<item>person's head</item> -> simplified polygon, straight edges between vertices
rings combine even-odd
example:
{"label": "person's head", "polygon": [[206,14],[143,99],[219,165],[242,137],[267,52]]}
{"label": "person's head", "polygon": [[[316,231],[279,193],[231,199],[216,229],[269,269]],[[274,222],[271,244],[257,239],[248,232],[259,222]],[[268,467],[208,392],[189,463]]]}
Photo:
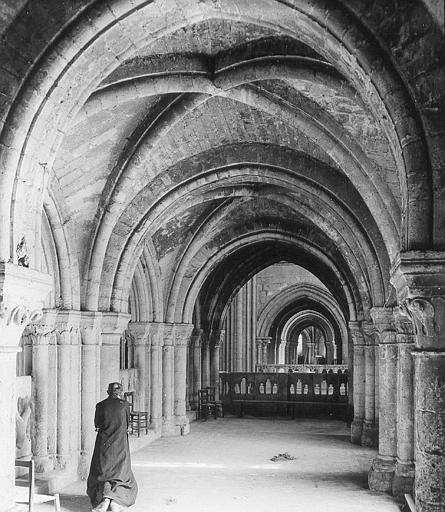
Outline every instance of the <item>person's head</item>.
{"label": "person's head", "polygon": [[108,385],[107,393],[111,396],[116,396],[118,397],[122,395],[123,390],[122,385],[118,382],[113,382]]}

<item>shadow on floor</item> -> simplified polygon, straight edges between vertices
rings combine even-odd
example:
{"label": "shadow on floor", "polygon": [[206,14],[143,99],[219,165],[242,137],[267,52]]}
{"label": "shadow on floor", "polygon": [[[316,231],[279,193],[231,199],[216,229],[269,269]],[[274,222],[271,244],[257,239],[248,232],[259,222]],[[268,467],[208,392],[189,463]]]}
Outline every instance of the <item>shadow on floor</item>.
{"label": "shadow on floor", "polygon": [[339,473],[310,473],[298,474],[298,479],[303,480],[307,480],[313,482],[321,482],[331,484],[337,484],[340,486],[350,486],[368,490],[368,479],[366,473],[350,472],[343,472]]}
{"label": "shadow on floor", "polygon": [[73,495],[61,494],[60,497],[61,506],[62,510],[66,511],[75,512],[89,512],[91,509],[89,498],[85,495]]}

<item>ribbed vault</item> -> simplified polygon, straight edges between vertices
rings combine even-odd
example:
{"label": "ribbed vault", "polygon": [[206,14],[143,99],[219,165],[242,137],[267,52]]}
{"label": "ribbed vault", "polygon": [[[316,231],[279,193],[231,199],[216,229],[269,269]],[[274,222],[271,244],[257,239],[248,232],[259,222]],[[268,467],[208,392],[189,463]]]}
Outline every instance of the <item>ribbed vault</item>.
{"label": "ribbed vault", "polygon": [[[434,85],[442,57],[435,49],[442,36],[433,13],[420,2],[413,2],[401,13],[396,2],[381,2],[380,10],[344,0],[333,11],[325,2],[300,0],[291,4],[273,0],[222,3],[183,0],[163,3],[163,10],[150,2],[81,2],[71,9],[54,8],[53,23],[47,24],[47,10],[33,4],[19,13],[2,40],[9,48],[20,46],[20,30],[31,16],[36,28],[44,19],[45,35],[36,30],[20,53],[30,58],[7,63],[9,81],[2,110],[1,211],[0,247],[3,259],[15,258],[15,247],[22,236],[27,236],[32,267],[51,266],[56,275],[54,299],[65,306],[95,311],[127,311],[129,302],[136,318],[190,322],[197,298],[204,303],[204,321],[215,327],[221,323],[227,303],[248,277],[278,260],[302,262],[323,280],[349,319],[369,319],[369,309],[390,301],[389,268],[400,249],[443,248],[443,200],[437,185],[443,148],[435,134],[441,131],[437,108],[444,93]],[[430,53],[421,44],[413,64],[409,45],[428,36],[409,21],[421,19],[428,32]],[[41,233],[52,256],[44,262],[39,255]]]}

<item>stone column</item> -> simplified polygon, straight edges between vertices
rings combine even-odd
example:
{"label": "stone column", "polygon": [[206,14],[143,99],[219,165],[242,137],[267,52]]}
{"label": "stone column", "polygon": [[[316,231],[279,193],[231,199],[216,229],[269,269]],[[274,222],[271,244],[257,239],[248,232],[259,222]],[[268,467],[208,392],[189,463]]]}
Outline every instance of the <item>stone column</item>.
{"label": "stone column", "polygon": [[[334,346],[335,346],[333,341],[327,341],[326,344],[326,364],[333,364],[334,362]],[[297,351],[298,349],[298,340],[297,342]]]}
{"label": "stone column", "polygon": [[50,337],[54,335],[56,316],[56,311],[46,310],[40,323],[29,326],[28,331],[30,333],[32,341],[32,364],[34,411],[34,417],[35,421],[34,425],[32,453],[34,457],[36,472],[44,472],[53,469],[53,462],[50,458],[48,452],[48,430],[49,408],[49,388],[50,384],[49,365],[49,345]]}
{"label": "stone column", "polygon": [[79,403],[77,397],[73,397],[73,386],[79,393],[80,383],[76,380],[75,367],[79,367],[74,360],[74,347],[78,345],[74,337],[77,332],[79,321],[79,311],[58,310],[56,320],[57,344],[57,446],[56,465],[57,469],[66,470],[76,474],[78,462],[78,445],[75,441],[78,437],[78,431],[81,430],[78,407]]}
{"label": "stone column", "polygon": [[192,384],[192,390],[191,403],[192,409],[196,410],[198,407],[198,390],[201,389],[201,346],[201,342],[203,330],[201,329],[196,329],[191,337],[191,349],[193,352]]}
{"label": "stone column", "polygon": [[210,386],[210,344],[209,335],[204,331],[201,338],[202,356],[202,380],[201,384],[203,388]]}
{"label": "stone column", "polygon": [[416,511],[421,512],[437,512],[445,510],[445,332],[445,252],[423,252],[411,251],[400,254],[393,266],[391,280],[396,289],[399,303],[412,320],[415,335],[414,362],[414,405],[415,489]]}
{"label": "stone column", "polygon": [[234,347],[235,357],[234,364],[234,371],[239,372],[243,371],[243,355],[244,331],[243,326],[244,314],[244,309],[243,305],[242,294],[243,288],[241,288],[235,298],[236,320],[236,331]]}
{"label": "stone column", "polygon": [[211,386],[215,388],[215,400],[218,401],[219,399],[219,375],[220,367],[219,369],[220,359],[220,348],[225,336],[225,331],[223,330],[212,331],[211,340]]}
{"label": "stone column", "polygon": [[173,415],[173,399],[174,377],[173,369],[174,359],[174,324],[169,324],[165,323],[163,331],[163,338],[162,373],[162,414],[163,418],[162,431],[163,435],[176,435],[176,430]]}
{"label": "stone column", "polygon": [[414,334],[413,325],[409,317],[408,318],[402,311],[395,315],[397,331],[398,357],[397,380],[397,454],[396,465],[392,488],[393,495],[397,496],[401,496],[407,493],[413,495],[414,475],[414,364],[412,354],[414,347]]}
{"label": "stone column", "polygon": [[256,363],[258,365],[262,365],[263,363],[263,342],[262,338],[257,338],[256,341],[256,350],[257,348],[256,354],[257,352]]}
{"label": "stone column", "polygon": [[[81,361],[81,343],[79,327],[80,319],[80,312],[76,311],[69,311],[70,329],[70,368],[71,408],[70,437],[70,451],[73,457],[73,472],[77,477],[77,472],[79,460],[79,456],[81,452]],[[73,394],[72,390],[79,390]],[[60,312],[58,312],[58,318],[60,318]]]}
{"label": "stone column", "polygon": [[267,364],[268,356],[268,346],[271,342],[272,337],[257,337],[256,339],[257,355],[257,364],[259,365],[263,365]]}
{"label": "stone column", "polygon": [[106,391],[110,382],[120,382],[120,340],[131,318],[129,314],[122,313],[104,312],[102,318],[101,350],[100,367],[100,395],[106,398]]}
{"label": "stone column", "polygon": [[175,423],[179,428],[181,435],[189,434],[190,429],[189,422],[186,415],[186,383],[187,355],[187,349],[189,345],[191,334],[193,330],[193,324],[176,324],[174,331],[174,405]]}
{"label": "stone column", "polygon": [[16,427],[17,402],[15,385],[16,381],[16,358],[22,333],[25,328],[29,323],[38,322],[42,314],[41,310],[52,286],[52,280],[51,276],[23,267],[19,267],[11,263],[0,262],[0,407],[0,431],[3,439],[0,445],[0,493],[1,499],[0,510],[5,511],[11,509],[15,503],[14,494],[15,461]]}
{"label": "stone column", "polygon": [[354,417],[351,426],[351,442],[355,444],[361,444],[365,411],[365,366],[364,343],[363,334],[360,328],[360,323],[350,321],[349,328],[353,346],[353,401]]}
{"label": "stone column", "polygon": [[128,326],[131,333],[134,337],[134,365],[137,370],[137,378],[135,402],[135,410],[140,411],[149,411],[149,377],[148,356],[150,349],[150,335],[149,337],[151,323],[147,322],[130,322]]}
{"label": "stone column", "polygon": [[80,323],[81,343],[81,356],[82,360],[81,369],[81,469],[80,473],[82,478],[86,478],[90,462],[94,447],[96,434],[94,425],[95,405],[99,400],[100,394],[100,360],[101,328],[102,314],[98,312],[85,312],[81,313]]}
{"label": "stone column", "polygon": [[309,364],[314,364],[316,363],[315,358],[315,342],[313,341],[309,341],[307,344],[307,355],[308,353],[307,362]]}
{"label": "stone column", "polygon": [[373,321],[380,338],[379,349],[379,401],[380,405],[379,414],[379,455],[374,459],[368,475],[368,482],[371,490],[383,492],[391,492],[396,460],[397,446],[396,428],[397,420],[397,390],[396,386],[397,372],[397,344],[393,308],[375,307],[370,310]]}
{"label": "stone column", "polygon": [[157,432],[159,432],[162,428],[162,408],[163,386],[163,380],[162,367],[163,363],[162,354],[162,350],[164,342],[163,333],[164,324],[160,323],[152,323],[150,327],[150,337],[151,341],[150,346],[151,353],[150,366],[150,428]]}
{"label": "stone column", "polygon": [[268,346],[269,346],[271,342],[271,338],[269,337],[265,337],[267,338],[263,338],[263,342],[262,347],[263,353],[262,358],[263,364],[267,364],[268,362]]}
{"label": "stone column", "polygon": [[375,348],[373,326],[367,323],[362,323],[363,330],[365,367],[365,409],[363,427],[361,439],[361,446],[378,447],[378,426],[375,422]]}

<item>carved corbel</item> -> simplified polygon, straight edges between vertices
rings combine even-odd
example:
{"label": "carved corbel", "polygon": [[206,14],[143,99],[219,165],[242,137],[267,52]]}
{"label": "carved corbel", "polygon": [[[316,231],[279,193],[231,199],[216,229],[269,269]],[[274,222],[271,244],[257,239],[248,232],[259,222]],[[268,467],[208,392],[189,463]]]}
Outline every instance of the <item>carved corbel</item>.
{"label": "carved corbel", "polygon": [[[443,348],[445,345],[445,340],[443,334],[445,331],[445,298],[441,297],[435,297],[429,298],[421,297],[405,298],[402,304],[402,309],[410,315],[414,328],[417,343],[420,348]],[[439,336],[442,332],[442,337]]]}

